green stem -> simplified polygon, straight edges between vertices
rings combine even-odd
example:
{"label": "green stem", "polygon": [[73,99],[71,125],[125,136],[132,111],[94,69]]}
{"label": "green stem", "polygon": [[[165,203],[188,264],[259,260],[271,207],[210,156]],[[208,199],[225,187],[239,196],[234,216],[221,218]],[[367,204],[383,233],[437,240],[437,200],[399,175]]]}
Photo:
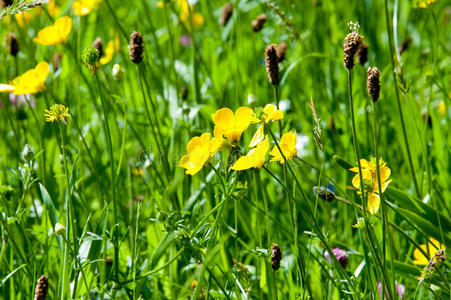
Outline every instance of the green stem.
{"label": "green stem", "polygon": [[119,232],[118,213],[116,193],[115,180],[115,171],[114,160],[111,136],[108,119],[107,115],[105,102],[102,95],[100,84],[97,74],[94,75],[95,78],[102,106],[105,128],[106,140],[107,140],[109,156],[111,173],[111,184],[113,207],[114,221],[115,225],[114,232],[114,252],[115,278],[116,282],[119,282]]}
{"label": "green stem", "polygon": [[[373,108],[373,132],[375,152],[376,162],[376,173],[381,206],[382,214],[382,219],[383,251],[382,258],[384,265],[386,265],[385,261],[386,257],[386,252],[387,236],[389,228],[388,227],[389,222],[387,210],[383,193],[382,188],[382,183],[380,175],[379,164],[378,139],[377,126],[377,119],[376,102],[372,102]],[[390,247],[389,256],[391,268],[392,278],[394,279],[393,254],[393,250],[391,245]],[[392,286],[393,290],[397,288],[394,286]],[[382,285],[382,291],[384,288]]]}
{"label": "green stem", "polygon": [[387,31],[389,42],[392,71],[393,78],[397,103],[397,107],[401,123],[404,141],[407,153],[409,164],[410,169],[416,192],[419,199],[422,199],[421,194],[417,180],[413,163],[412,157],[408,140],[406,128],[404,119],[400,97],[396,72],[396,67],[394,54],[395,52],[393,34],[390,23],[390,15],[388,5],[388,0],[385,0],[385,15],[386,21]]}

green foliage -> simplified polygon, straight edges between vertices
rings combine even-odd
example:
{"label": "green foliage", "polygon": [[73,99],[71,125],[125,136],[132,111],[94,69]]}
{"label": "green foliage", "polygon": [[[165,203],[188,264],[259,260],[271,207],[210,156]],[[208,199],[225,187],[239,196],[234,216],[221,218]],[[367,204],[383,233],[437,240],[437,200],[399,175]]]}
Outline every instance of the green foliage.
{"label": "green foliage", "polygon": [[[0,299],[34,299],[37,279],[47,274],[49,282],[48,299],[381,299],[382,288],[394,300],[401,286],[405,289],[403,299],[450,299],[451,264],[442,250],[451,248],[451,80],[451,27],[450,4],[445,1],[301,1],[233,0],[233,13],[224,26],[219,23],[226,1],[132,1],[105,0],[86,5],[83,16],[75,16],[79,1],[15,1],[0,12],[0,39],[13,31],[20,45],[17,56],[11,56],[5,48],[0,47],[0,84],[14,84],[14,79],[44,61],[51,65],[41,93],[22,95],[0,93],[1,139],[0,149]],[[284,119],[262,125],[273,152],[281,146],[281,134],[296,131],[298,156],[283,164],[271,162],[268,154],[263,168],[235,171],[230,167],[242,156],[250,152],[249,142],[261,124],[251,123],[236,144],[225,142],[215,156],[209,158],[195,176],[187,175],[179,164],[192,137],[215,132],[211,114],[222,108],[250,107],[259,119],[266,104],[277,104],[284,113]],[[363,178],[364,191],[374,190],[381,203],[375,215],[368,212],[368,194],[362,198],[353,180],[358,157],[369,161],[376,155],[375,145],[390,171],[388,188],[379,195],[376,174]],[[363,66],[356,61],[349,75],[343,63],[343,42],[350,30],[359,31],[368,47],[368,60]],[[72,17],[72,29],[65,43],[49,46],[38,45],[32,39],[62,16]],[[265,63],[265,46],[287,44],[284,61],[279,62],[280,82],[276,89],[268,81]],[[374,119],[366,84],[366,71],[374,65],[381,71],[381,88]],[[70,118],[47,124],[43,113],[55,103],[69,108]],[[133,31],[142,33],[143,45],[128,47]],[[250,23],[267,14],[262,29],[255,32]],[[102,56],[91,44],[99,37],[102,41]],[[277,243],[282,253],[273,254],[271,246]],[[140,57],[138,65],[129,60],[134,54]],[[353,115],[350,109],[349,96],[353,96]]]}

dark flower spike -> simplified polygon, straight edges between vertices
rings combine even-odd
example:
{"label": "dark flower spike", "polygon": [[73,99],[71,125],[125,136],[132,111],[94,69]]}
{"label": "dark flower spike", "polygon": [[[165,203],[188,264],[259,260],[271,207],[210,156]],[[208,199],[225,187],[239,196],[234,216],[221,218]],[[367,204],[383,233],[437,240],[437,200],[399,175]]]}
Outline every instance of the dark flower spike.
{"label": "dark flower spike", "polygon": [[104,54],[103,49],[103,45],[102,41],[100,37],[97,37],[95,41],[92,44],[92,46],[98,50],[99,54],[99,58],[103,57]]}
{"label": "dark flower spike", "polygon": [[279,245],[274,243],[271,248],[271,262],[272,268],[275,272],[276,271],[280,268],[280,265],[282,257],[282,253],[280,248]]}
{"label": "dark flower spike", "polygon": [[358,50],[363,38],[359,33],[354,31],[348,34],[345,39],[344,50],[344,64],[347,69],[352,69],[354,65],[354,57],[356,54]]}
{"label": "dark flower spike", "polygon": [[229,21],[232,15],[233,11],[233,4],[229,2],[223,6],[222,13],[219,20],[221,26],[225,27]]}
{"label": "dark flower spike", "polygon": [[278,85],[280,81],[279,74],[278,58],[277,56],[276,45],[272,44],[267,46],[265,52],[265,56],[266,68],[269,81],[272,85]]}
{"label": "dark flower spike", "polygon": [[143,50],[144,52],[143,40],[142,35],[138,32],[135,31],[131,34],[130,38],[129,51],[129,55],[130,59],[133,63],[138,64],[143,60]]}
{"label": "dark flower spike", "polygon": [[313,188],[313,192],[315,196],[317,196],[321,199],[328,202],[335,200],[336,196],[334,193],[334,192],[327,188],[320,186],[321,187],[315,186]]}
{"label": "dark flower spike", "polygon": [[372,101],[372,102],[376,102],[379,98],[380,94],[380,71],[375,67],[369,67],[367,73],[367,86],[368,94],[369,94]]}
{"label": "dark flower spike", "polygon": [[37,284],[35,289],[35,293],[34,300],[45,300],[46,298],[47,293],[48,289],[48,276],[43,275],[38,279]]}

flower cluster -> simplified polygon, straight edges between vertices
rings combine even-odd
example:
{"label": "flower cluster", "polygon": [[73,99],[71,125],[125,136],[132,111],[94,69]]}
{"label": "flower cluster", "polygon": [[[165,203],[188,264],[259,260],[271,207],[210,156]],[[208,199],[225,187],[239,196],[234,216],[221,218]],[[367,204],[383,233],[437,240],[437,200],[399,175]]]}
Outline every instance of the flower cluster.
{"label": "flower cluster", "polygon": [[[264,130],[268,123],[283,119],[283,112],[271,103],[262,108],[257,108],[253,110],[247,107],[240,107],[234,112],[228,108],[222,108],[211,115],[214,123],[214,136],[212,139],[210,133],[205,133],[190,140],[187,146],[187,154],[182,157],[178,166],[185,168],[187,174],[193,175],[197,173],[205,164],[212,157],[220,150],[229,150],[240,142],[243,132],[249,127],[251,123],[260,124],[249,145],[250,149],[248,153],[238,158],[230,168],[233,170],[245,170],[253,168],[259,169],[263,167],[267,160],[266,158],[270,147],[269,139]],[[296,144],[296,132],[292,131],[283,135],[278,143],[268,154],[272,157],[269,162],[279,162],[283,164],[287,160],[293,159],[297,155]]]}
{"label": "flower cluster", "polygon": [[[374,158],[369,161],[365,159],[360,160],[362,171],[363,189],[367,198],[368,206],[368,211],[372,214],[374,214],[379,210],[380,200],[379,190],[384,192],[391,181],[389,179],[391,172],[390,168],[387,167],[385,162],[381,159],[379,159],[379,171],[381,184],[381,188],[379,189],[377,176],[376,163],[376,159]],[[360,190],[361,188],[360,176],[358,167],[354,167],[349,170],[356,173],[352,181],[354,188],[359,189],[358,193],[361,194]]]}
{"label": "flower cluster", "polygon": [[55,104],[50,107],[50,109],[45,110],[46,123],[47,122],[61,121],[64,120],[67,124],[67,120],[70,116],[68,107],[65,106],[61,104]]}

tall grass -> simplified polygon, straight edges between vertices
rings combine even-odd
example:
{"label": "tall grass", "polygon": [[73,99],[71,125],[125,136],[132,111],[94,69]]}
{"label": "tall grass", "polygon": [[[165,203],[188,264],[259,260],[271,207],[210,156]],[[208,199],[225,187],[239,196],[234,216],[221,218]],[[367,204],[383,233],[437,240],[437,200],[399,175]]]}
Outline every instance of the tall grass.
{"label": "tall grass", "polygon": [[[231,17],[220,23],[221,15],[230,10],[225,1],[99,1],[86,16],[76,16],[72,3],[78,1],[53,0],[41,7],[25,7],[22,0],[0,13],[0,39],[14,32],[20,49],[15,56],[9,40],[0,50],[0,84],[15,84],[12,80],[45,60],[51,67],[42,92],[20,96],[0,92],[1,137],[0,152],[0,299],[38,299],[44,289],[42,275],[48,276],[47,299],[434,299],[450,299],[450,265],[445,253],[451,244],[450,134],[451,64],[451,5],[445,1],[308,1],[234,0]],[[238,142],[225,145],[192,177],[179,164],[191,139],[206,132],[215,133],[212,115],[221,108],[251,107],[259,117],[265,104],[275,104],[285,115],[276,122],[249,125]],[[262,167],[236,171],[232,167],[239,157],[252,153],[248,144],[261,125],[273,151],[282,153],[280,162],[271,162],[268,154]],[[343,65],[343,45],[350,21],[359,22],[361,35],[369,46],[368,63],[348,69]],[[39,45],[32,40],[41,30],[62,16],[71,16],[74,25],[66,41],[52,46]],[[112,60],[101,66],[94,75],[82,64],[82,53],[98,36],[103,40],[103,53],[117,36],[121,45],[112,48]],[[276,63],[281,77],[274,85],[269,82],[265,62],[265,47],[285,42],[288,46],[284,61]],[[377,66],[381,72],[381,93],[378,102],[370,104],[366,89],[367,66]],[[371,193],[364,161],[381,156],[391,171],[387,190],[381,189],[380,161],[376,159]],[[142,63],[132,63],[128,46],[132,32],[142,33],[144,50]],[[66,121],[46,122],[43,112],[55,103],[67,106],[71,115]],[[287,156],[281,136],[296,131],[297,157]],[[368,207],[370,193],[379,195],[381,208],[374,214]],[[267,19],[260,31],[253,31],[251,24],[263,12]],[[356,187],[354,177],[364,184]],[[11,15],[26,8],[25,14]]]}

